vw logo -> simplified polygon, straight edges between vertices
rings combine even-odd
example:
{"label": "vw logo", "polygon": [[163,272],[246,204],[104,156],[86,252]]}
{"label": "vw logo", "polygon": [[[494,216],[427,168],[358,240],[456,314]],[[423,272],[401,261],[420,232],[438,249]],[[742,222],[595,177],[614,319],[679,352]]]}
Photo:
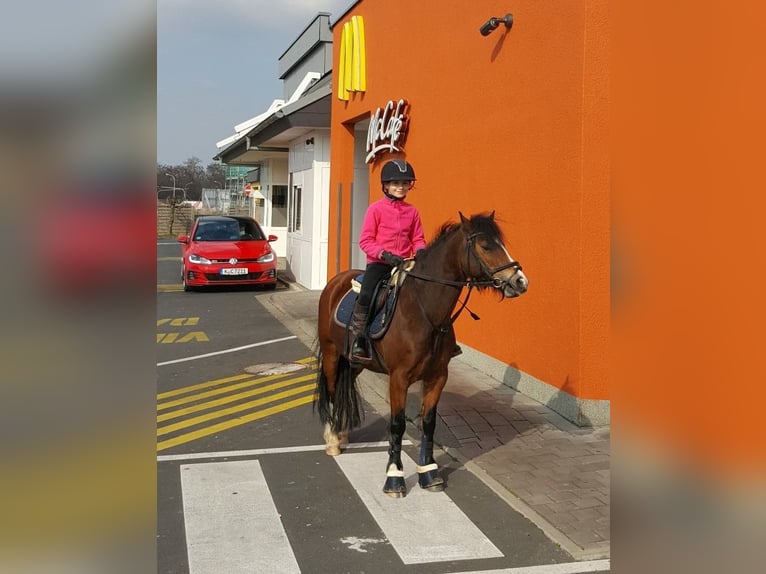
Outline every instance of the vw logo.
{"label": "vw logo", "polygon": [[234,265],[236,264],[238,260],[235,258],[230,258],[229,261],[230,264]]}

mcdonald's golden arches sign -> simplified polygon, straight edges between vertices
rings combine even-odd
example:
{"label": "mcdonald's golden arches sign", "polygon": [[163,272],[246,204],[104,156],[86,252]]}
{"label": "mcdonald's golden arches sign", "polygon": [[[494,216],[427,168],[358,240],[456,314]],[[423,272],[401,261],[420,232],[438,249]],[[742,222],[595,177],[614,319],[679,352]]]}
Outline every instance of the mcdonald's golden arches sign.
{"label": "mcdonald's golden arches sign", "polygon": [[355,15],[351,17],[350,21],[345,23],[342,30],[339,63],[338,98],[345,101],[349,100],[351,92],[366,92],[366,58],[364,24],[362,16]]}

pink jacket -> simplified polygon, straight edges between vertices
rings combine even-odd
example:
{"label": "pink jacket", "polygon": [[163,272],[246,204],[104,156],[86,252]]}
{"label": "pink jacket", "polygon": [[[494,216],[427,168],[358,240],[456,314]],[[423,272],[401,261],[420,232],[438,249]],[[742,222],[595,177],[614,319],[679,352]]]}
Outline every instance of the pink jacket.
{"label": "pink jacket", "polygon": [[383,262],[380,256],[383,251],[387,251],[405,258],[413,256],[419,249],[425,248],[426,244],[421,220],[416,207],[402,200],[392,200],[385,197],[370,204],[366,212],[360,235],[359,245],[367,256],[367,264]]}

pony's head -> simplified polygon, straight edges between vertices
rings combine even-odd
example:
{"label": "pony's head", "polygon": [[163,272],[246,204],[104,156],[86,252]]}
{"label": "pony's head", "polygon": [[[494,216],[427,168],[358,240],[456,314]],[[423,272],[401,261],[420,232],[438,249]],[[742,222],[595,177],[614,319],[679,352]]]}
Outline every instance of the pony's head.
{"label": "pony's head", "polygon": [[460,227],[467,243],[467,263],[466,274],[475,279],[491,282],[490,286],[495,288],[505,297],[511,298],[516,297],[526,292],[528,288],[528,280],[523,272],[520,264],[510,256],[506,248],[503,234],[495,220],[495,211],[488,214],[477,214],[467,218],[460,212]]}

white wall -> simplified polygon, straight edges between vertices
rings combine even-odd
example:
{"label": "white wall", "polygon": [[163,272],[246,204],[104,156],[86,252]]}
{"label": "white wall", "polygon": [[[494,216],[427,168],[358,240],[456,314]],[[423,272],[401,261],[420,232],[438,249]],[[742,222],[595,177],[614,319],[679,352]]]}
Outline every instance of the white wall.
{"label": "white wall", "polygon": [[[287,233],[286,257],[291,271],[298,283],[309,289],[322,289],[326,283],[328,227],[329,211],[329,130],[316,130],[291,142],[289,156],[290,183],[291,189],[298,185],[302,188],[301,229]],[[306,140],[313,137],[314,145],[306,145]]]}

